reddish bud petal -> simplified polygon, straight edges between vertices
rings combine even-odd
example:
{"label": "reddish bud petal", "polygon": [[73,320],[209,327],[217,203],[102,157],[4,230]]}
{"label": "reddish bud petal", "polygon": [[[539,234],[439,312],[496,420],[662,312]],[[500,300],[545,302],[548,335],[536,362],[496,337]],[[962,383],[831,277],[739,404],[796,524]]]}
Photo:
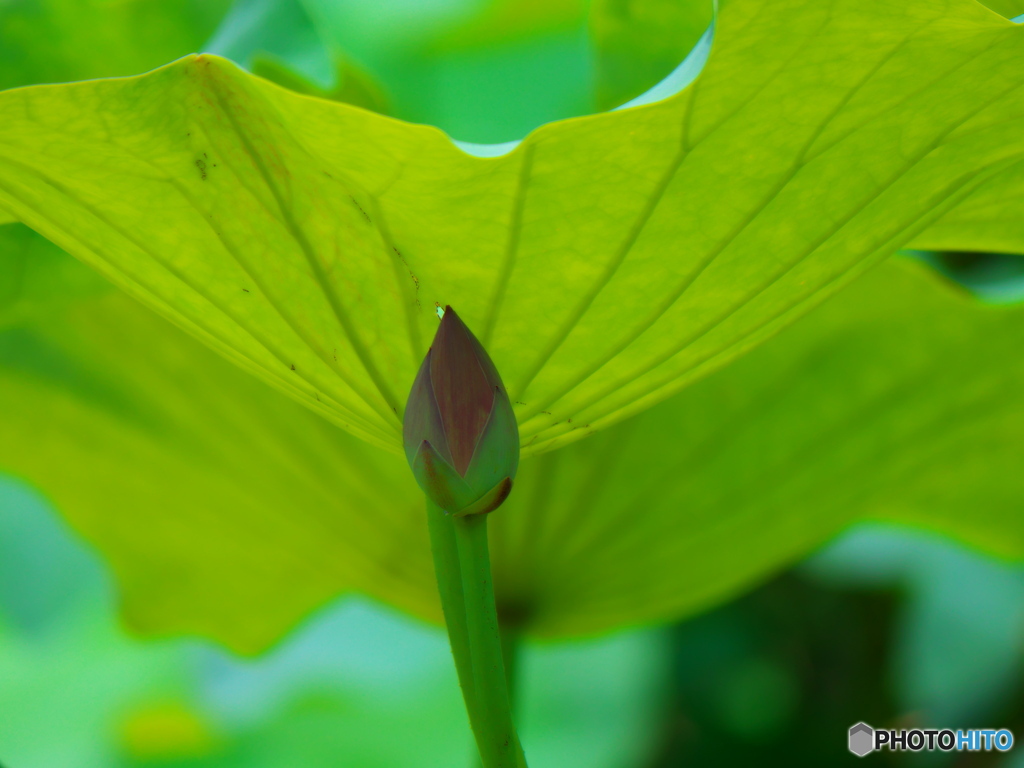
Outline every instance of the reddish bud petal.
{"label": "reddish bud petal", "polygon": [[460,475],[464,476],[489,418],[494,401],[494,391],[482,366],[479,353],[482,349],[469,330],[453,310],[447,306],[430,351],[430,379],[454,468]]}

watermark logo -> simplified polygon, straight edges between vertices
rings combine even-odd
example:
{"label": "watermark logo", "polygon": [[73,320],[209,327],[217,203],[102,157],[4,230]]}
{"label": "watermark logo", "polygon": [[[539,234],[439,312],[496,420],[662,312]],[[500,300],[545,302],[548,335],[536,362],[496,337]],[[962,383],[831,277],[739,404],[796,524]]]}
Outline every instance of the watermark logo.
{"label": "watermark logo", "polygon": [[1014,741],[1013,733],[1007,729],[975,729],[954,731],[949,729],[876,729],[862,721],[850,727],[848,734],[848,750],[859,758],[883,749],[894,751],[994,751],[1005,752],[1012,748]]}
{"label": "watermark logo", "polygon": [[874,729],[870,726],[862,722],[856,724],[849,729],[849,736],[848,747],[851,752],[857,756],[862,757],[874,750]]}

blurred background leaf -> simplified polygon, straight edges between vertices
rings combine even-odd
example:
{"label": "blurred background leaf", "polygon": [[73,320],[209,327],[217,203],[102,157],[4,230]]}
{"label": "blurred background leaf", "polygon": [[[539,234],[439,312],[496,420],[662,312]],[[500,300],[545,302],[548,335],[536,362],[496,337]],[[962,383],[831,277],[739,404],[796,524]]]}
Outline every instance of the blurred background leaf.
{"label": "blurred background leaf", "polygon": [[306,78],[272,55],[257,52],[251,59],[251,71],[258,76],[267,79],[293,91],[327,99],[345,102],[381,113],[387,113],[388,108],[386,99],[378,85],[358,68],[340,57],[336,57],[335,77],[330,88],[325,88]]}
{"label": "blurred background leaf", "polygon": [[711,24],[713,13],[713,0],[592,0],[589,23],[596,56],[596,106],[600,109],[609,109],[625,103],[651,88],[668,75],[686,56]]}
{"label": "blurred background leaf", "polygon": [[395,116],[414,122],[435,125],[459,140],[483,143],[517,140],[544,123],[593,111],[593,59],[587,36],[586,6],[583,0],[558,0],[538,3],[533,0],[446,0],[442,2],[420,3],[396,0],[368,3],[357,0],[302,0],[327,47],[349,56],[381,83]]}
{"label": "blurred background leaf", "polygon": [[201,48],[231,4],[230,0],[5,0],[0,6],[0,89],[33,83],[52,83],[141,73]]}
{"label": "blurred background leaf", "polygon": [[252,67],[254,57],[266,57],[284,63],[293,76],[305,80],[326,92],[336,88],[338,74],[330,51],[300,0],[237,0],[212,37],[200,50],[216,53],[232,59],[244,66]]}
{"label": "blurred background leaf", "polygon": [[109,283],[92,270],[86,268],[40,236],[20,224],[0,225],[0,330],[9,326],[41,320],[51,313],[64,311],[69,303],[115,290]]}

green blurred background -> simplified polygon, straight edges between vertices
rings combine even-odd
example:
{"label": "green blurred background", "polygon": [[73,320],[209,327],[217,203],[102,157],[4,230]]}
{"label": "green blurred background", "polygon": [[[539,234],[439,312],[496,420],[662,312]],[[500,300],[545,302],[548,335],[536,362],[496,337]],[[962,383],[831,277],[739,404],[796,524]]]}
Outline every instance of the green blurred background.
{"label": "green blurred background", "polygon": [[[805,562],[734,602],[672,627],[636,629],[584,642],[524,646],[517,707],[533,768],[660,768],[715,765],[817,766],[856,761],[846,750],[846,729],[857,720],[899,726],[1008,727],[1024,735],[1024,693],[1019,656],[1024,638],[1024,571],[923,533],[871,525],[854,530]],[[444,633],[368,601],[349,598],[321,611],[260,659],[239,659],[209,643],[186,639],[140,642],[120,628],[112,579],[98,556],[74,536],[42,496],[0,473],[0,761],[6,768],[378,766],[470,766],[472,745]],[[646,92],[677,69],[676,82],[698,70],[710,35],[711,3],[607,0],[209,0],[0,0],[0,88],[142,72],[196,49],[216,52],[288,87],[440,127],[457,140],[478,145],[514,141],[544,122],[616,107]],[[992,303],[1020,301],[1024,276],[1020,259],[914,254]],[[876,763],[1024,766],[1024,758],[995,754],[871,756]]]}

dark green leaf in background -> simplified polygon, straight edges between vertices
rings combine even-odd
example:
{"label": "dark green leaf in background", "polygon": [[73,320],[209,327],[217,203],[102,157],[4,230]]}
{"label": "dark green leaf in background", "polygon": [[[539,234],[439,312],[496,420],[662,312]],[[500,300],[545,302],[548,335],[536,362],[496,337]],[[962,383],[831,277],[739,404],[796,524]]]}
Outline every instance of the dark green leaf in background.
{"label": "dark green leaf in background", "polygon": [[63,312],[69,302],[114,290],[107,281],[91,270],[84,269],[57,248],[21,224],[0,225],[0,329],[17,324],[42,320],[54,312]]}
{"label": "dark green leaf in background", "polygon": [[336,58],[335,76],[331,87],[326,88],[308,79],[277,58],[264,53],[257,53],[251,58],[251,70],[254,74],[296,92],[351,104],[384,114],[388,112],[387,100],[380,88],[369,76],[354,65],[341,58]]}
{"label": "dark green leaf in background", "polygon": [[231,4],[231,0],[118,0],[114,2],[98,0],[8,0],[0,5],[0,89],[32,83],[57,82],[136,74],[152,69],[188,53],[201,50]]}

